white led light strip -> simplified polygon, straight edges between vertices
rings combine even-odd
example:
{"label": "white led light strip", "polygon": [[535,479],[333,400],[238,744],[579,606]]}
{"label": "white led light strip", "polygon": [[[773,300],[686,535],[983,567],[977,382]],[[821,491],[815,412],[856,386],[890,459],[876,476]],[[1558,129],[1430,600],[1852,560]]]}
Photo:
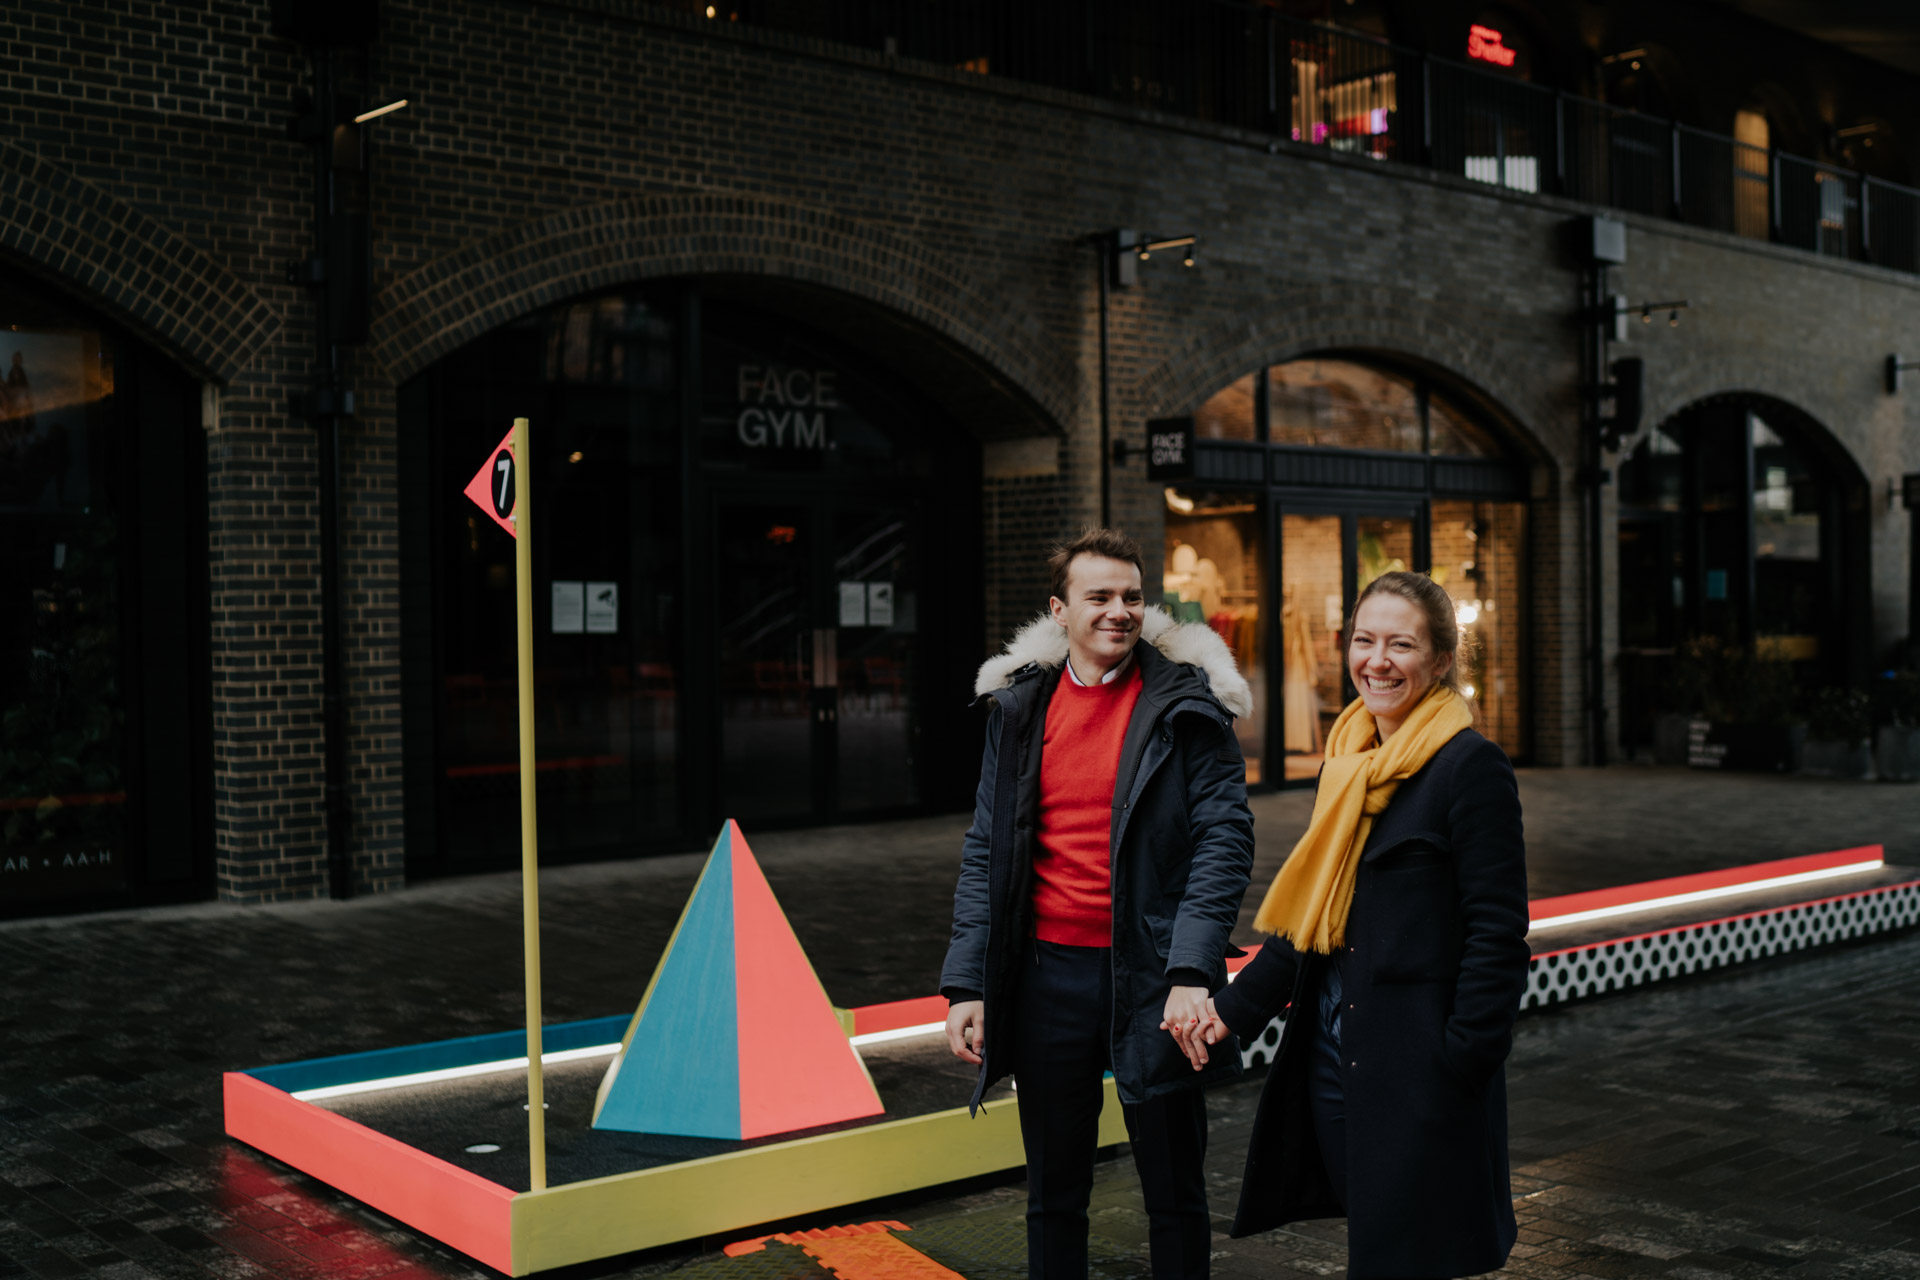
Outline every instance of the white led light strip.
{"label": "white led light strip", "polygon": [[[525,1056],[513,1059],[492,1061],[464,1066],[348,1083],[292,1092],[291,1096],[302,1101],[310,1101],[388,1089],[407,1087],[494,1073],[527,1070],[529,1059]],[[541,1054],[542,1066],[616,1054],[622,1046],[615,1043]]]}
{"label": "white led light strip", "polygon": [[[347,1083],[292,1092],[291,1096],[301,1101],[314,1101],[375,1091],[416,1086],[482,1075],[526,1070],[529,1058],[523,1057],[491,1061],[464,1066]],[[860,1035],[851,1038],[850,1043],[856,1047],[935,1034],[944,1031],[945,1023],[929,1023]],[[543,1066],[612,1055],[621,1050],[619,1042],[541,1054]]]}
{"label": "white led light strip", "polygon": [[945,1022],[936,1022],[856,1035],[850,1038],[850,1043],[856,1047],[930,1035],[945,1032]]}
{"label": "white led light strip", "polygon": [[1880,869],[1884,866],[1884,859],[1877,859],[1781,876],[1740,884],[1680,893],[1657,898],[1532,920],[1529,932],[1674,906],[1707,901],[1763,890],[1808,883]]}

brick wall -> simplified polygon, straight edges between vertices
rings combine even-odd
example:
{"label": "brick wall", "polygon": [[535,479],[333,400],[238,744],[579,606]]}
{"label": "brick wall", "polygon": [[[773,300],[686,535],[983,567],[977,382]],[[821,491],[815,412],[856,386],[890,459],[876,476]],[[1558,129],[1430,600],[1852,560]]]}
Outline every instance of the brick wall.
{"label": "brick wall", "polygon": [[[982,540],[988,583],[983,650],[1042,604],[1041,545],[1098,516],[1097,311],[1091,233],[1122,226],[1201,236],[1196,268],[1156,260],[1112,304],[1114,433],[1137,444],[1146,418],[1190,410],[1249,369],[1324,347],[1368,349],[1428,365],[1488,403],[1532,471],[1529,664],[1533,756],[1546,764],[1585,759],[1583,529],[1576,484],[1578,275],[1562,244],[1562,224],[1590,210],[949,70],[684,17],[625,0],[387,0],[382,41],[359,76],[371,97],[405,89],[415,105],[371,125],[377,255],[377,330],[350,368],[362,409],[344,444],[353,828],[358,883],[372,890],[398,884],[404,865],[398,712],[396,386],[475,335],[548,302],[637,279],[714,272],[776,277],[849,295],[942,358],[942,398],[989,449]],[[314,441],[285,405],[310,377],[311,305],[283,267],[308,251],[309,157],[284,132],[291,92],[307,77],[300,52],[268,34],[266,0],[86,5],[23,0],[0,76],[0,254],[8,265],[57,282],[220,387],[210,443],[218,871],[222,895],[258,901],[323,889]],[[1797,406],[1835,435],[1874,487],[1920,464],[1915,408],[1878,392],[1878,361],[1920,322],[1920,282],[1893,273],[1630,217],[1627,293],[1692,300],[1682,328],[1636,333],[1632,351],[1647,357],[1650,422],[1708,393],[1755,390]],[[1874,619],[1882,642],[1905,626],[1905,515],[1877,502],[1872,517]],[[1114,519],[1147,544],[1159,577],[1165,503],[1134,460],[1115,469]]]}

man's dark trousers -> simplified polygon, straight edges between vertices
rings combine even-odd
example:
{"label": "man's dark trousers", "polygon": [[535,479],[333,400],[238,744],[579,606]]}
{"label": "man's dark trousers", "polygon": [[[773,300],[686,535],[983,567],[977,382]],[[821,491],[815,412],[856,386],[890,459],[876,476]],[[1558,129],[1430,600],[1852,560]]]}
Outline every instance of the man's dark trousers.
{"label": "man's dark trousers", "polygon": [[[1082,1280],[1088,1272],[1088,1212],[1105,1073],[1109,1068],[1113,1011],[1111,962],[1108,948],[1071,946],[1034,940],[1021,975],[1016,1016],[1015,1083],[1029,1178],[1028,1236],[1029,1274],[1035,1280]],[[1155,1280],[1197,1280],[1207,1276],[1212,1234],[1203,1173],[1207,1134],[1203,1091],[1190,1087],[1122,1108],[1148,1216],[1152,1270]]]}

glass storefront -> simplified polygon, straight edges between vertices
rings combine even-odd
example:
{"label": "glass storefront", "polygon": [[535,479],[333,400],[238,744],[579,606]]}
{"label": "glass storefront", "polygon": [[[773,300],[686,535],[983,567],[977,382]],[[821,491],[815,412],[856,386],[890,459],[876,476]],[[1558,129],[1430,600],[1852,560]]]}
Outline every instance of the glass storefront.
{"label": "glass storefront", "polygon": [[1750,645],[1792,663],[1804,689],[1845,681],[1869,656],[1860,651],[1870,630],[1857,612],[1866,577],[1864,484],[1811,422],[1769,400],[1733,396],[1695,406],[1652,428],[1621,463],[1619,493],[1619,630],[1623,741],[1630,747],[1652,744],[1654,715],[1666,707],[1676,651],[1685,643],[1702,639],[1742,648]]}
{"label": "glass storefront", "polygon": [[1526,679],[1524,675],[1526,506],[1524,469],[1506,455],[1485,415],[1417,373],[1351,355],[1329,354],[1268,367],[1225,388],[1194,414],[1202,461],[1212,441],[1232,450],[1232,471],[1246,472],[1248,444],[1265,445],[1267,485],[1254,489],[1195,483],[1167,490],[1165,601],[1178,614],[1211,624],[1227,638],[1254,691],[1256,710],[1237,725],[1251,783],[1309,783],[1317,776],[1327,730],[1353,696],[1344,662],[1344,628],[1358,592],[1383,572],[1406,569],[1429,572],[1452,595],[1465,642],[1463,680],[1475,705],[1476,725],[1518,759],[1527,755]]}
{"label": "glass storefront", "polygon": [[964,726],[980,599],[978,557],[965,555],[978,527],[978,452],[929,400],[789,311],[758,305],[748,284],[663,284],[577,301],[517,321],[459,351],[403,390],[403,480],[417,505],[403,548],[418,628],[433,639],[409,664],[432,673],[411,708],[408,784],[410,869],[419,874],[503,864],[517,855],[512,543],[459,497],[466,478],[515,415],[532,419],[536,516],[536,703],[542,857],[600,857],[698,844],[724,816],[765,826],[917,812],[956,801],[946,765]]}
{"label": "glass storefront", "polygon": [[1267,669],[1263,629],[1270,621],[1264,533],[1257,503],[1250,500],[1219,500],[1208,494],[1197,500],[1174,494],[1168,500],[1163,603],[1182,621],[1205,622],[1225,640],[1254,693],[1255,711],[1235,723],[1250,783],[1263,781],[1266,756]]}
{"label": "glass storefront", "polygon": [[115,904],[195,892],[204,809],[205,671],[192,663],[205,622],[195,611],[205,553],[199,439],[185,419],[192,384],[75,307],[38,289],[0,279],[0,913]]}

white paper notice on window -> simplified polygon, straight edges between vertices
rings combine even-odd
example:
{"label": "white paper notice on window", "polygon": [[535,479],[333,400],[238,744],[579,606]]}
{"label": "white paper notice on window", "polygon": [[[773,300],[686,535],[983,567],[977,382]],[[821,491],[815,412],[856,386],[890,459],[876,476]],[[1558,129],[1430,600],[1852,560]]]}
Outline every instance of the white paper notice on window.
{"label": "white paper notice on window", "polygon": [[867,584],[857,581],[841,581],[838,585],[838,625],[842,627],[856,627],[868,625],[867,610]]}
{"label": "white paper notice on window", "polygon": [[590,633],[613,633],[618,631],[618,584],[611,582],[587,582],[586,587],[585,630]]}
{"label": "white paper notice on window", "polygon": [[577,581],[553,581],[552,585],[552,633],[581,633],[584,629],[585,604],[584,583]]}
{"label": "white paper notice on window", "polygon": [[887,582],[867,583],[867,618],[869,626],[890,627],[894,621],[894,584]]}

